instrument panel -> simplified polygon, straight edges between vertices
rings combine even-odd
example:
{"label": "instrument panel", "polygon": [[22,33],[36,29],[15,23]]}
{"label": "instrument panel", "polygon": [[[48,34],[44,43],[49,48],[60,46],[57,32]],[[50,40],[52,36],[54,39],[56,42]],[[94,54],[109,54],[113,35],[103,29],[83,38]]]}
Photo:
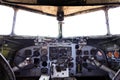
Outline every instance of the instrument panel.
{"label": "instrument panel", "polygon": [[14,59],[14,63],[19,69],[15,71],[16,76],[21,77],[30,77],[37,76],[35,77],[42,75],[49,75],[53,78],[60,77],[77,76],[77,77],[84,76],[100,76],[107,75],[105,71],[102,70],[96,66],[93,65],[89,63],[87,63],[87,60],[92,57],[96,58],[95,59],[103,64],[105,64],[106,57],[105,56],[103,51],[95,47],[88,45],[81,46],[81,45],[74,43],[60,42],[62,43],[57,42],[59,43],[46,43],[38,45],[32,46],[27,47],[22,49],[17,52],[15,57]]}

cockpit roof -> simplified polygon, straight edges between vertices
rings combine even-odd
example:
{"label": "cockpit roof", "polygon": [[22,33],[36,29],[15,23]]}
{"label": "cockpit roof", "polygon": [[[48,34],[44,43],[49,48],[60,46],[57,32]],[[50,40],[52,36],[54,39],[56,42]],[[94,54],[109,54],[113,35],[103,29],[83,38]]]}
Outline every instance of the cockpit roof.
{"label": "cockpit roof", "polygon": [[[106,6],[64,6],[63,8],[64,16],[70,16],[85,12],[85,13],[89,11],[89,12],[95,10],[102,9]],[[29,9],[37,11],[42,13],[45,14],[53,16],[57,16],[57,11],[58,7],[54,6],[39,6],[25,5],[19,5],[19,6]]]}
{"label": "cockpit roof", "polygon": [[[37,12],[51,16],[57,16],[57,12],[59,7],[62,7],[63,13],[64,11],[64,16],[66,17],[67,16],[71,16],[76,15],[81,13],[85,13],[98,10],[102,9],[106,9],[107,6],[107,8],[110,7],[115,7],[120,5],[112,5],[114,4],[107,5],[103,4],[105,5],[83,5],[69,6],[64,6],[66,5],[60,6],[48,5],[33,5],[19,4],[10,3],[2,2],[5,0],[0,0],[1,2],[1,4],[15,7],[15,8],[19,8],[32,11],[33,13],[33,11]],[[24,1],[28,2],[31,0],[26,0]],[[16,1],[18,0],[14,0],[12,1]],[[96,1],[98,0],[94,0],[92,1]],[[73,0],[76,1],[78,0]],[[21,1],[23,0],[19,0]]]}

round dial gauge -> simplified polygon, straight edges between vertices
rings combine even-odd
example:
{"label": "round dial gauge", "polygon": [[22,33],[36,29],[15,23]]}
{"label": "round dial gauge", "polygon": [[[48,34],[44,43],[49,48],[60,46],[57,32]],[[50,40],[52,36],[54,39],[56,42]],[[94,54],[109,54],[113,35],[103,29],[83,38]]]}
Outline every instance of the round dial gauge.
{"label": "round dial gauge", "polygon": [[47,55],[48,51],[47,53],[47,49],[42,49],[41,51],[41,55]]}

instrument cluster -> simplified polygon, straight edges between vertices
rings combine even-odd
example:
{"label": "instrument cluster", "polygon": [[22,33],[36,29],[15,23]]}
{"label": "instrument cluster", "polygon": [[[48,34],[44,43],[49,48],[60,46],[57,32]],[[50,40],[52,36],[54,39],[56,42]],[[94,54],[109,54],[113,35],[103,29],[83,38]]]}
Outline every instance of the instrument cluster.
{"label": "instrument cluster", "polygon": [[[25,77],[32,76],[30,77],[36,76],[36,77],[44,74],[49,75],[54,78],[59,77],[77,76],[79,77],[82,76],[97,76],[106,75],[106,72],[89,63],[87,63],[87,59],[89,59],[93,57],[97,60],[103,64],[105,64],[105,62],[104,62],[106,58],[103,51],[92,46],[88,45],[84,45],[68,42],[54,42],[50,43],[46,43],[38,45],[30,46],[22,49],[17,52],[15,57],[14,60],[14,64],[18,66],[19,70],[15,71],[16,76]],[[23,64],[23,63],[28,65],[22,66],[20,65]],[[77,45],[77,49],[76,47]]]}
{"label": "instrument cluster", "polygon": [[117,48],[117,50],[109,50],[106,52],[107,60],[109,64],[109,65],[113,70],[117,71],[120,67],[120,52]]}

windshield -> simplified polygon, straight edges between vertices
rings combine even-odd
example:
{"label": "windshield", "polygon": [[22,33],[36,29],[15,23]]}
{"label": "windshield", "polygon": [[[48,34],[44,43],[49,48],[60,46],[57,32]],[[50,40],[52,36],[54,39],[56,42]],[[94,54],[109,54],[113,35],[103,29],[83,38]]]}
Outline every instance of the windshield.
{"label": "windshield", "polygon": [[63,36],[66,37],[82,36],[86,36],[99,35],[103,35],[107,34],[107,30],[105,22],[105,16],[104,11],[98,11],[94,12],[83,14],[70,17],[66,18],[64,22],[65,22],[64,26],[63,27]]}
{"label": "windshield", "polygon": [[[13,27],[14,27],[14,31],[13,29],[15,35],[28,36],[35,36],[52,37],[58,37],[59,35],[59,27],[58,23],[59,23],[56,18],[56,17],[49,16],[41,14],[28,11],[18,9],[16,19],[15,25],[13,25],[13,23],[14,9],[13,9],[9,7],[4,6],[0,6],[0,13],[1,11],[0,20],[0,35],[10,35],[12,31]],[[63,37],[71,37],[86,36],[90,36],[105,35],[107,34],[107,30],[106,23],[105,14],[104,10],[100,10],[98,11],[91,12],[89,13],[79,14],[75,16],[65,17],[64,21],[63,22],[62,31]],[[110,33],[113,34],[120,34],[119,29],[120,24],[119,21],[120,17],[119,13],[120,9],[118,6],[117,8],[113,8],[108,10],[110,27]]]}
{"label": "windshield", "polygon": [[17,14],[16,24],[15,26],[15,30],[14,30],[16,35],[22,35],[37,36],[42,36],[53,37],[57,37],[58,35],[58,23],[55,17],[52,17],[48,16],[35,13],[21,10],[19,10]]}

